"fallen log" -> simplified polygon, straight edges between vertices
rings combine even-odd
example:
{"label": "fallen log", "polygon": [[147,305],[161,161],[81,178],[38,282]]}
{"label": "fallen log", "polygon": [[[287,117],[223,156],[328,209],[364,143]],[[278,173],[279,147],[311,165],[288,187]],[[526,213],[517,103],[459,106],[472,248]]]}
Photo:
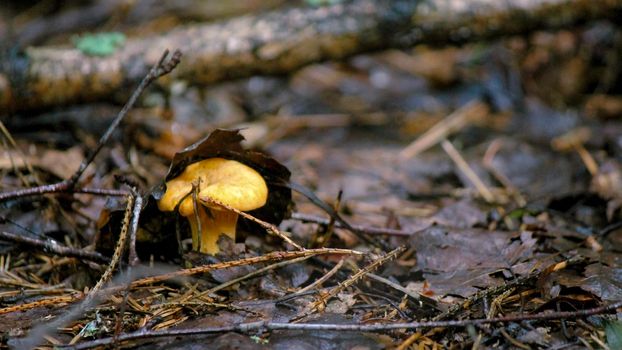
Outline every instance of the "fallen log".
{"label": "fallen log", "polygon": [[26,49],[23,54],[4,57],[0,73],[0,115],[22,110],[106,99],[138,80],[157,59],[164,48],[180,48],[184,55],[184,61],[169,79],[183,79],[194,84],[207,84],[255,75],[286,74],[306,65],[327,60],[342,59],[356,54],[391,48],[402,48],[424,43],[436,45],[455,44],[528,32],[538,29],[552,29],[569,27],[588,20],[614,18],[622,8],[622,0],[434,0],[422,1],[400,0],[359,0],[325,7],[290,8],[261,14],[243,16],[216,23],[182,27],[161,35],[128,40],[116,53],[106,57],[90,57],[73,48],[34,47]]}

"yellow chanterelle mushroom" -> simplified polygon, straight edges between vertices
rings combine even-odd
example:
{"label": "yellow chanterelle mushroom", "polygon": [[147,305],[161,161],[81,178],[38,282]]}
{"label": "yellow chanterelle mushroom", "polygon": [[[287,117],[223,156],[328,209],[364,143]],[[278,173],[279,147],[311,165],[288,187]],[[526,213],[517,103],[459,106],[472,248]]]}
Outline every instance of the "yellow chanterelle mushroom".
{"label": "yellow chanterelle mushroom", "polygon": [[[264,179],[258,172],[248,166],[236,161],[220,158],[211,158],[191,164],[178,176],[166,182],[166,191],[163,196],[158,202],[158,206],[161,211],[173,211],[181,200],[183,200],[179,206],[179,214],[188,218],[192,232],[193,249],[203,253],[214,254],[219,252],[217,241],[220,234],[225,234],[235,241],[236,227],[238,214],[224,208],[209,204],[209,198],[241,211],[249,211],[262,207],[266,202],[268,194],[268,189]],[[198,213],[195,214],[192,193],[193,183],[198,185],[198,198],[202,199],[197,203]]]}

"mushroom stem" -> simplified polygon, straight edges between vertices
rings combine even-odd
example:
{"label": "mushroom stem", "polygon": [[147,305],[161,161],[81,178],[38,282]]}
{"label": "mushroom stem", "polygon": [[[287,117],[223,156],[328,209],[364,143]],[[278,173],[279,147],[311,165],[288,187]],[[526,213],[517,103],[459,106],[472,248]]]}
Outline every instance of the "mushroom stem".
{"label": "mushroom stem", "polygon": [[[199,225],[196,219],[197,216],[193,215],[188,217],[191,226],[192,236],[193,250],[208,254],[215,254],[219,252],[218,239],[221,234],[224,234],[235,241],[236,230],[238,214],[228,210],[219,210],[215,209],[201,208],[199,211],[198,217],[201,222],[201,232],[199,232]],[[210,210],[209,214],[205,211]]]}

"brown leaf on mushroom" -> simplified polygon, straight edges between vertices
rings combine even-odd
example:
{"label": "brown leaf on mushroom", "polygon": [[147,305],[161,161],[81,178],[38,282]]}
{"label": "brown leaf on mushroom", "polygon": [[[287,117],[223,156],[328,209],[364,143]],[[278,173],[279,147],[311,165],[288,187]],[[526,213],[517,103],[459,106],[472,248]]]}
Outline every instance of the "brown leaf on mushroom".
{"label": "brown leaf on mushroom", "polygon": [[[158,202],[158,206],[161,211],[173,211],[178,210],[179,214],[188,218],[192,232],[193,249],[202,253],[215,254],[219,252],[217,241],[221,233],[235,240],[238,213],[208,203],[210,199],[214,199],[240,211],[248,211],[262,207],[266,203],[268,192],[266,183],[258,172],[246,165],[234,160],[219,158],[209,158],[188,165],[180,175],[166,182],[166,191]],[[191,195],[196,188],[197,196]]]}
{"label": "brown leaf on mushroom", "polygon": [[[217,129],[201,140],[175,154],[167,175],[162,183],[151,191],[141,214],[138,242],[138,253],[141,254],[141,245],[148,247],[149,250],[142,253],[171,256],[173,252],[170,248],[177,229],[186,227],[175,223],[188,222],[190,228],[193,245],[193,249],[204,253],[215,254],[219,250],[217,242],[221,233],[235,240],[238,218],[238,214],[209,203],[209,197],[269,223],[277,225],[288,216],[293,205],[291,191],[288,186],[290,173],[286,167],[264,153],[244,149],[241,144],[244,139],[238,130],[227,130]],[[119,220],[110,220],[103,230],[113,232],[109,225]],[[140,243],[140,237],[149,237],[146,241]],[[196,195],[193,196],[193,186],[196,186]],[[192,198],[196,197],[196,213],[194,202]]]}
{"label": "brown leaf on mushroom", "polygon": [[[262,152],[244,149],[240,143],[245,139],[238,130],[230,130],[216,129],[212,133],[176,154],[173,159],[165,180],[168,181],[178,176],[189,165],[198,161],[211,158],[223,158],[237,161],[248,166],[258,172],[264,179],[268,188],[268,197],[266,205],[248,213],[262,220],[275,224],[280,223],[291,212],[292,200],[291,190],[289,186],[290,172],[284,165]],[[164,193],[164,186],[153,191],[153,195],[158,201]]]}

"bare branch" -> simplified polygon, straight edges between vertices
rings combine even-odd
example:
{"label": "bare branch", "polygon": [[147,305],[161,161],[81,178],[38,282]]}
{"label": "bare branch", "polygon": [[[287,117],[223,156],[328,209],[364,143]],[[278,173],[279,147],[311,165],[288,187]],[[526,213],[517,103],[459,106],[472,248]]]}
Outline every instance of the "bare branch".
{"label": "bare branch", "polygon": [[[607,313],[614,311],[622,306],[622,301],[594,308],[575,311],[557,312],[544,312],[535,314],[517,315],[496,318],[419,322],[398,323],[360,324],[288,323],[258,321],[220,327],[189,328],[158,331],[141,331],[120,335],[115,340],[121,342],[134,340],[193,335],[233,332],[249,333],[261,331],[290,330],[321,331],[362,332],[383,332],[401,329],[423,329],[440,327],[449,328],[460,328],[472,325],[475,326],[487,324],[517,322],[531,320],[539,320],[537,321],[564,319],[572,319]],[[84,350],[111,344],[114,338],[110,337],[82,343],[74,346],[56,346],[62,349]]]}
{"label": "bare branch", "polygon": [[47,241],[9,232],[2,231],[0,234],[0,240],[5,240],[41,249],[46,252],[55,254],[61,256],[73,257],[100,263],[107,263],[111,260],[109,258],[96,252],[92,252],[81,249],[73,248],[62,245],[54,241],[49,240]]}

